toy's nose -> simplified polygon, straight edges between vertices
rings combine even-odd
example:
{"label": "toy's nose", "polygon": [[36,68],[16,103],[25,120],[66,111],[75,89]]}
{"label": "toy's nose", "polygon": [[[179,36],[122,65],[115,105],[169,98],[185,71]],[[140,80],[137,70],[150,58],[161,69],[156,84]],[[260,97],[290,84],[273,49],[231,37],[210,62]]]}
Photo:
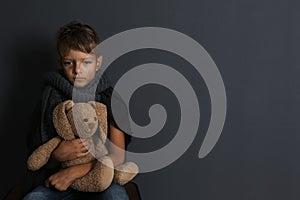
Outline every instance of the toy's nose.
{"label": "toy's nose", "polygon": [[92,129],[94,128],[95,124],[96,123],[88,123],[89,128]]}

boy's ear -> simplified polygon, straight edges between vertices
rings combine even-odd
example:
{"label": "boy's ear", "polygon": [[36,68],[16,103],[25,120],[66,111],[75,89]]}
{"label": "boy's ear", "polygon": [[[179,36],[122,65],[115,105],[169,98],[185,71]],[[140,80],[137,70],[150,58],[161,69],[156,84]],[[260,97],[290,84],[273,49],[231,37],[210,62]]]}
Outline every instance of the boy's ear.
{"label": "boy's ear", "polygon": [[100,68],[102,63],[103,56],[99,55],[101,56],[98,56],[97,61],[97,66],[96,70],[97,72]]}

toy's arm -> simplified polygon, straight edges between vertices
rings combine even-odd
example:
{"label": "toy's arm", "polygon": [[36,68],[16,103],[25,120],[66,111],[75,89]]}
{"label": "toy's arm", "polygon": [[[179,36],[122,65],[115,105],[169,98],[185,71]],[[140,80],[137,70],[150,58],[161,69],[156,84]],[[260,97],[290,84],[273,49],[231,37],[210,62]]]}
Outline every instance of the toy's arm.
{"label": "toy's arm", "polygon": [[114,166],[117,166],[123,163],[125,159],[125,137],[124,132],[123,132],[117,128],[111,123],[110,124],[110,138],[109,153],[108,155],[112,160],[114,164]]}
{"label": "toy's arm", "polygon": [[51,154],[61,141],[62,140],[58,137],[55,137],[39,147],[30,155],[27,161],[27,166],[29,170],[35,171],[39,169],[47,163],[51,155]]}
{"label": "toy's arm", "polygon": [[97,159],[103,157],[103,156],[108,154],[107,148],[105,146],[103,142],[100,138],[97,137],[95,142],[94,149],[94,154],[93,154]]}

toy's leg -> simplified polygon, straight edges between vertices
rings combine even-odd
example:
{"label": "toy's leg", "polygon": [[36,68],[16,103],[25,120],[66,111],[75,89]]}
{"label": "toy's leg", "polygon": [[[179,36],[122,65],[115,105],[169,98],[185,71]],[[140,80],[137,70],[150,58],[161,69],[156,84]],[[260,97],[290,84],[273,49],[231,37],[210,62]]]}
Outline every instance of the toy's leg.
{"label": "toy's leg", "polygon": [[103,158],[99,159],[98,163],[97,161],[94,167],[89,173],[84,176],[80,178],[75,180],[71,185],[72,188],[79,191],[88,192],[101,192],[107,188],[108,188],[111,183],[113,179],[114,172],[113,165],[111,158],[104,156]]}
{"label": "toy's leg", "polygon": [[139,170],[137,165],[135,163],[131,162],[127,162],[123,164],[116,167],[114,171],[114,181],[119,184],[122,185],[126,184],[128,182],[134,178],[137,174]]}

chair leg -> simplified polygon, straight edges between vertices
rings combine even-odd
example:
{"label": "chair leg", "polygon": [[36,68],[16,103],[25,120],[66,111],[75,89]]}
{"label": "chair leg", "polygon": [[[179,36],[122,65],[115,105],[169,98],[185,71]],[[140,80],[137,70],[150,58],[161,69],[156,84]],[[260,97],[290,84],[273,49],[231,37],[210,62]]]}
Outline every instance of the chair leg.
{"label": "chair leg", "polygon": [[135,183],[131,181],[132,182],[129,182],[126,184],[124,186],[129,198],[129,200],[140,200],[142,199],[140,193],[139,189],[136,183]]}
{"label": "chair leg", "polygon": [[22,199],[24,195],[26,190],[24,185],[20,184],[19,184],[17,185],[16,185],[10,189],[6,195],[3,200],[20,200]]}

